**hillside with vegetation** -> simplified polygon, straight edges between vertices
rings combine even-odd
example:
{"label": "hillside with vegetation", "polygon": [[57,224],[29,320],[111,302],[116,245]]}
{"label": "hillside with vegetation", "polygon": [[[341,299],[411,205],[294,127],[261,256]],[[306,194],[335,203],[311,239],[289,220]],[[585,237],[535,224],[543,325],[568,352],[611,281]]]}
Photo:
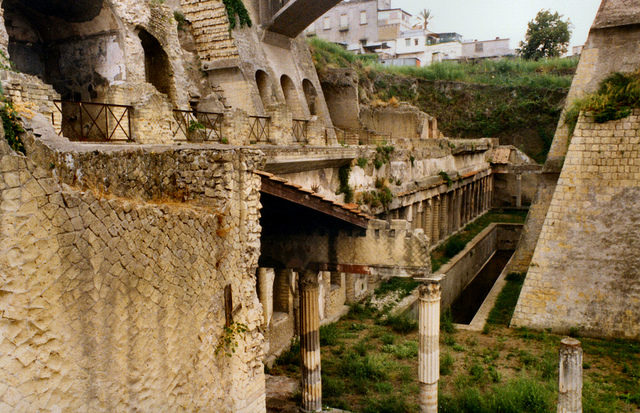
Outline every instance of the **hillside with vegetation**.
{"label": "hillside with vegetation", "polygon": [[556,126],[578,62],[577,58],[558,58],[530,61],[519,59],[509,59],[463,63],[449,62],[436,63],[426,67],[386,67],[379,64],[376,55],[355,55],[334,44],[313,37],[309,42],[314,61],[320,77],[333,68],[352,68],[358,73],[360,82],[359,94],[362,104],[384,105],[397,100],[409,102],[438,119],[440,128],[446,136],[463,138],[496,137],[504,144],[515,144],[539,162],[543,162],[550,146]]}

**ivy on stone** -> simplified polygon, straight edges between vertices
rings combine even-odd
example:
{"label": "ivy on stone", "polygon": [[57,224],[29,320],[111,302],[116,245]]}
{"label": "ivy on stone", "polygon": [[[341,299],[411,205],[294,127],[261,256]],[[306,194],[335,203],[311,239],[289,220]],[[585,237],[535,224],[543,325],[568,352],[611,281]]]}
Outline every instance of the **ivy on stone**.
{"label": "ivy on stone", "polygon": [[240,27],[246,26],[251,28],[252,24],[249,14],[242,1],[243,0],[223,0],[224,5],[225,5],[229,21],[229,26],[231,30],[236,28],[237,24],[236,15],[239,20]]}

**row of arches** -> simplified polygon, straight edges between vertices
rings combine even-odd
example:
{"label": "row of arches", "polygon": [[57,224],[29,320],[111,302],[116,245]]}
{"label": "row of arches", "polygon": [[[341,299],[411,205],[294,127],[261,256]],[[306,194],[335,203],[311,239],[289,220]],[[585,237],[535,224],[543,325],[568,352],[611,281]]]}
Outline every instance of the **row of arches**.
{"label": "row of arches", "polygon": [[[285,102],[293,114],[294,118],[300,118],[304,117],[304,111],[300,97],[294,83],[290,77],[286,75],[282,75],[280,79],[280,86],[284,96]],[[255,75],[255,79],[263,106],[265,108],[274,103],[275,99],[273,95],[273,90],[271,81],[269,76],[264,70],[258,70]],[[302,90],[308,111],[311,116],[317,115],[317,91],[310,80],[304,79],[302,83]]]}

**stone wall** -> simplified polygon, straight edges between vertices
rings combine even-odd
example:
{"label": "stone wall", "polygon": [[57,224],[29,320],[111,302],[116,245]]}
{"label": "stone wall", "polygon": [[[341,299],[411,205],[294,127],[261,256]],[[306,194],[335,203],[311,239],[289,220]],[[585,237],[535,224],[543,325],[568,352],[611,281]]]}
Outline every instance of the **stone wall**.
{"label": "stone wall", "polygon": [[577,327],[582,334],[612,337],[640,338],[640,280],[637,275],[640,264],[640,214],[637,207],[640,196],[640,156],[638,150],[640,139],[640,118],[638,111],[626,119],[598,124],[588,117],[581,116],[570,144],[565,162],[544,223],[511,325],[538,328],[551,328],[555,331],[565,332]]}
{"label": "stone wall", "polygon": [[[628,72],[636,71],[640,64],[640,29],[638,17],[640,13],[640,5],[624,0],[603,0],[581,56],[565,105],[565,110],[577,99],[596,90],[600,82],[610,74],[617,71]],[[540,182],[539,187],[525,224],[524,235],[509,265],[509,271],[518,272],[526,272],[550,204],[552,195],[568,149],[570,139],[568,126],[564,121],[564,111],[557,127]],[[623,20],[619,16],[626,16]]]}
{"label": "stone wall", "polygon": [[[0,410],[31,411],[203,410],[225,412],[264,412],[263,336],[259,329],[264,315],[256,294],[255,272],[259,251],[259,179],[251,172],[259,160],[256,152],[192,147],[179,150],[111,145],[109,149],[71,144],[48,134],[41,140],[25,135],[28,157],[9,152],[3,138],[0,168],[0,277],[3,296],[0,306],[3,335],[0,352]],[[215,351],[225,334],[225,313],[233,311],[233,321],[247,325],[248,330],[232,339],[238,346],[230,356]],[[225,309],[223,293],[226,286],[231,286],[233,307]]]}

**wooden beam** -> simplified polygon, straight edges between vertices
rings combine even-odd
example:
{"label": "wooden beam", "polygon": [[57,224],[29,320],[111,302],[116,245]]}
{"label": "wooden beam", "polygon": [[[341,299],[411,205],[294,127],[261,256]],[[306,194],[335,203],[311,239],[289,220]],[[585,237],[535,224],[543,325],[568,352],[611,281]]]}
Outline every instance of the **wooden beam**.
{"label": "wooden beam", "polygon": [[261,176],[262,185],[261,192],[268,194],[311,209],[349,223],[364,229],[368,228],[368,220],[361,216],[331,202],[280,182],[277,182],[264,176]]}

